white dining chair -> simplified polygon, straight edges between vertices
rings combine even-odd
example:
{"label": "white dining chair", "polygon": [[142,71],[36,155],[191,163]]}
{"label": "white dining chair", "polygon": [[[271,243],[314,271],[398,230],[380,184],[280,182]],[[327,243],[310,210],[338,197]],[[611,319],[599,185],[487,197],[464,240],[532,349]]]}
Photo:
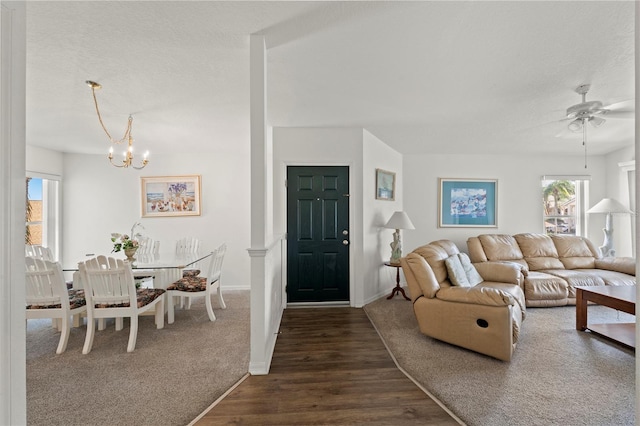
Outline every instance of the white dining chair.
{"label": "white dining chair", "polygon": [[196,253],[200,246],[200,242],[197,238],[189,237],[185,237],[180,239],[176,242],[176,254],[187,254]]}
{"label": "white dining chair", "polygon": [[220,284],[220,280],[223,260],[227,249],[226,244],[222,244],[209,257],[209,262],[206,275],[200,276],[190,276],[184,277],[170,285],[167,289],[168,311],[168,324],[174,323],[174,296],[180,296],[189,300],[199,297],[204,297],[207,313],[210,320],[215,322],[216,318],[213,311],[212,302],[213,291],[217,289],[217,296],[219,304],[222,309],[226,309],[226,305],[223,299]]}
{"label": "white dining chair", "polygon": [[[136,254],[136,258],[139,259],[147,260],[159,255],[160,241],[155,241],[150,238],[143,238],[140,242]],[[160,273],[159,271],[151,269],[133,269],[133,274],[136,281],[139,282],[141,286],[148,286],[144,283],[152,282],[154,287],[157,279]]]}
{"label": "white dining chair", "polygon": [[156,241],[150,238],[143,238],[139,243],[138,250],[136,251],[136,255],[140,254],[143,255],[155,255],[159,254],[160,241]]}
{"label": "white dining chair", "polygon": [[[197,253],[200,248],[200,240],[193,237],[184,237],[176,241],[176,247],[175,251],[177,255],[185,255]],[[201,270],[198,263],[194,263],[189,268],[182,270],[182,278],[198,276],[201,272]],[[184,307],[185,303],[185,298],[181,297],[179,306]],[[186,302],[187,307],[190,307],[191,299],[187,299]],[[177,280],[179,277],[175,277]]]}
{"label": "white dining chair", "polygon": [[88,354],[91,350],[95,333],[95,319],[116,318],[116,330],[123,330],[123,317],[130,317],[130,329],[127,352],[133,352],[136,344],[139,316],[145,312],[155,309],[155,324],[158,329],[162,329],[164,325],[164,298],[165,290],[152,288],[136,289],[134,279],[130,265],[122,260],[103,256],[99,256],[78,264],[85,287],[85,295],[87,303],[87,331],[82,354]]}
{"label": "white dining chair", "polygon": [[25,245],[25,256],[31,257],[39,259],[54,262],[53,254],[50,248],[39,245]]}
{"label": "white dining chair", "polygon": [[26,296],[26,320],[35,319],[50,318],[54,320],[54,325],[61,333],[56,353],[61,354],[66,350],[71,328],[70,316],[76,318],[87,310],[84,291],[80,290],[68,290],[65,282],[60,264],[27,256],[25,260],[26,270],[25,290]]}

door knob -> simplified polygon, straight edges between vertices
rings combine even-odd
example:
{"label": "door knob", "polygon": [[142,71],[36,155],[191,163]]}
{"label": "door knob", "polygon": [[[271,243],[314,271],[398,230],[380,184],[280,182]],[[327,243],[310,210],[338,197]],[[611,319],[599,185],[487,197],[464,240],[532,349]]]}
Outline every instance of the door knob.
{"label": "door knob", "polygon": [[342,231],[343,236],[344,235],[348,235],[349,233],[349,231],[345,229],[345,230]]}
{"label": "door knob", "polygon": [[342,245],[349,245],[349,241],[345,239],[342,243],[344,244]]}

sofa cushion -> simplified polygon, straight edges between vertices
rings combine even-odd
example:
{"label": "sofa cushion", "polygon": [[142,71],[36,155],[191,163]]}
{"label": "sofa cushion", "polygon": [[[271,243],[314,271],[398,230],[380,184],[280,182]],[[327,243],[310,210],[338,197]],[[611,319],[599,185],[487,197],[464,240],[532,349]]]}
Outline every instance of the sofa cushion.
{"label": "sofa cushion", "polygon": [[484,234],[478,236],[486,255],[486,256],[489,261],[503,260],[514,260],[523,259],[523,255],[514,237],[510,235],[496,234]]}
{"label": "sofa cushion", "polygon": [[471,285],[474,286],[482,282],[483,278],[479,273],[471,262],[469,256],[465,253],[459,253],[458,256],[463,267],[468,280]]}
{"label": "sofa cushion", "polygon": [[544,272],[561,278],[567,282],[568,286],[568,298],[576,298],[576,293],[575,286],[605,286],[605,281],[591,270],[586,271],[562,269],[560,270],[548,270]]}
{"label": "sofa cushion", "polygon": [[445,264],[447,268],[449,279],[452,285],[467,287],[474,286],[482,282],[483,279],[472,264],[468,256],[464,253],[459,253],[452,256],[445,260]]}
{"label": "sofa cushion", "polygon": [[636,285],[636,279],[634,275],[630,275],[620,272],[608,270],[598,269],[588,269],[584,270],[573,270],[577,272],[582,272],[594,275],[596,275],[603,280],[605,285],[615,286],[628,285]]}
{"label": "sofa cushion", "polygon": [[528,265],[529,270],[533,271],[549,269],[564,269],[564,265],[558,258],[558,253],[552,239],[548,235],[540,234],[524,233],[513,236],[517,242]]}
{"label": "sofa cushion", "polygon": [[605,257],[607,258],[596,259],[595,264],[596,268],[606,270],[614,271],[630,275],[635,277],[636,271],[636,263],[634,258],[630,257]]}
{"label": "sofa cushion", "polygon": [[[529,302],[532,301],[541,300],[548,301],[558,301],[558,305],[566,305],[566,300],[568,296],[568,283],[560,277],[539,271],[531,271],[524,281],[524,292],[527,302],[527,306],[538,306]],[[549,306],[557,305],[554,303]]]}
{"label": "sofa cushion", "polygon": [[445,260],[445,264],[447,268],[448,274],[449,279],[452,285],[457,286],[466,287],[470,287],[471,285],[467,278],[466,273],[458,256],[454,255]]}
{"label": "sofa cushion", "polygon": [[551,237],[558,252],[558,256],[563,264],[565,269],[591,269],[595,268],[595,260],[599,253],[595,249],[592,244],[582,237],[570,235],[555,235]]}
{"label": "sofa cushion", "polygon": [[435,245],[440,247],[442,248],[446,251],[449,256],[452,256],[460,253],[459,249],[458,248],[455,243],[449,240],[438,240],[430,243],[431,245]]}

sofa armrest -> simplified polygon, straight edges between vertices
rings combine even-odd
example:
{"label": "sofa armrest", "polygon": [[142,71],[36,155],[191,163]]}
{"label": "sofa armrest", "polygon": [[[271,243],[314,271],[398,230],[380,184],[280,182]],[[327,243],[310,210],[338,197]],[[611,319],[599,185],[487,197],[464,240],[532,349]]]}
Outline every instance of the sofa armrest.
{"label": "sofa armrest", "polygon": [[595,260],[595,265],[597,269],[609,270],[635,276],[636,274],[636,262],[634,258],[630,257],[606,257]]}
{"label": "sofa armrest", "polygon": [[499,262],[483,262],[474,264],[474,266],[478,272],[485,281],[508,283],[518,285],[522,283],[524,275],[522,266],[516,263],[506,262],[505,263]]}
{"label": "sofa armrest", "polygon": [[445,301],[470,304],[492,306],[500,306],[517,305],[516,300],[508,293],[495,288],[485,287],[465,287],[454,286],[447,288],[441,288],[436,294],[437,299]]}

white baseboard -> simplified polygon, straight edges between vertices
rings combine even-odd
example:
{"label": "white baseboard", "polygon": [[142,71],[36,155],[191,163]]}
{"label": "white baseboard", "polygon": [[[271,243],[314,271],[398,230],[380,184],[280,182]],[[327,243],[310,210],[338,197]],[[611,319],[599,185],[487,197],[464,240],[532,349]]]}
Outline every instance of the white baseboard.
{"label": "white baseboard", "polygon": [[220,287],[225,291],[233,291],[250,290],[250,286],[248,285],[224,285],[224,284]]}

